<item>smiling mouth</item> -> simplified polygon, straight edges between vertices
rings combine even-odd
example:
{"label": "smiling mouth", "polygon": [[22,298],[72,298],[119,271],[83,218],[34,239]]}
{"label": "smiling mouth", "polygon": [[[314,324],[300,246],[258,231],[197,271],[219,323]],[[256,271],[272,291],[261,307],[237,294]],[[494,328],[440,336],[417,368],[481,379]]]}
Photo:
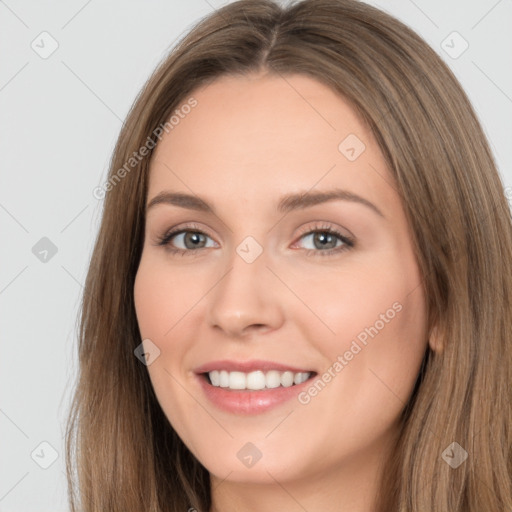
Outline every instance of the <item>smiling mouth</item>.
{"label": "smiling mouth", "polygon": [[216,370],[200,374],[211,386],[228,390],[237,391],[261,391],[291,387],[301,384],[315,377],[317,373],[312,371],[308,372],[276,371],[278,370],[263,371],[259,370],[250,372],[231,371],[221,370]]}

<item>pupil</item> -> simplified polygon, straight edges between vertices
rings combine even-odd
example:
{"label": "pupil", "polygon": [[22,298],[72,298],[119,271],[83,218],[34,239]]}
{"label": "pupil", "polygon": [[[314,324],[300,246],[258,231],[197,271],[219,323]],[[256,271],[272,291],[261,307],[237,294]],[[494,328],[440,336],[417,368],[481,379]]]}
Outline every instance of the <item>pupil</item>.
{"label": "pupil", "polygon": [[[334,239],[334,245],[336,241],[335,241],[333,236],[331,234],[324,232],[318,234],[318,239],[322,240],[321,241],[321,246],[324,247],[326,246],[326,239],[331,238],[333,241]],[[327,244],[329,243],[327,240]]]}
{"label": "pupil", "polygon": [[[190,232],[192,233],[187,233],[185,237],[185,246],[188,239],[190,241],[192,238],[193,240],[191,241],[195,242],[199,241],[198,238],[202,236],[200,233],[194,232]],[[197,247],[197,244],[195,243],[191,244],[196,247]]]}

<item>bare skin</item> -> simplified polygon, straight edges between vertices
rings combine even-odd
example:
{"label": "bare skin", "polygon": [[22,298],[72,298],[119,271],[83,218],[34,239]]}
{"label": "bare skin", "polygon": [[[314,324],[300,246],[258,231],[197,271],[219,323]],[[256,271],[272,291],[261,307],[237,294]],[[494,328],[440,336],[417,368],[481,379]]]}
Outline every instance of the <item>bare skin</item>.
{"label": "bare skin", "polygon": [[[135,283],[135,304],[142,339],[150,339],[160,350],[160,356],[147,368],[160,405],[179,436],[211,474],[213,511],[372,512],[382,465],[397,433],[397,420],[414,386],[427,345],[425,297],[408,224],[391,176],[374,139],[344,99],[319,82],[300,74],[281,77],[260,74],[242,77],[223,77],[192,94],[199,104],[159,142],[151,164],[148,203],[163,190],[198,195],[214,207],[215,214],[161,203],[147,211],[145,244]],[[261,414],[242,416],[220,410],[205,397],[193,369],[218,359],[263,359],[315,370],[326,386]],[[283,213],[276,209],[281,196],[292,193],[326,191],[341,188],[370,201],[381,213],[360,202],[337,199]],[[261,459],[250,468],[242,464],[236,453],[249,441],[261,451]],[[236,250],[250,237],[263,249],[260,255],[250,264]],[[158,238],[181,225],[191,233],[176,234],[166,247],[158,244]],[[326,226],[353,240],[353,247],[334,235],[326,239]],[[351,138],[340,152],[339,144],[352,133],[366,146]],[[169,246],[186,252],[182,254],[170,253]],[[199,231],[205,234],[199,240],[191,235]]]}

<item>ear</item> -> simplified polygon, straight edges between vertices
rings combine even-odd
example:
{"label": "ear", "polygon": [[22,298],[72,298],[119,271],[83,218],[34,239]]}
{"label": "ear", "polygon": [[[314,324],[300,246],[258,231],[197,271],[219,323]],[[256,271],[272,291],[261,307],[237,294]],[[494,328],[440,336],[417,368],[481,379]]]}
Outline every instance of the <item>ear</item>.
{"label": "ear", "polygon": [[441,331],[436,323],[431,330],[428,338],[428,342],[431,350],[437,353],[442,353],[443,349],[442,339],[441,335]]}

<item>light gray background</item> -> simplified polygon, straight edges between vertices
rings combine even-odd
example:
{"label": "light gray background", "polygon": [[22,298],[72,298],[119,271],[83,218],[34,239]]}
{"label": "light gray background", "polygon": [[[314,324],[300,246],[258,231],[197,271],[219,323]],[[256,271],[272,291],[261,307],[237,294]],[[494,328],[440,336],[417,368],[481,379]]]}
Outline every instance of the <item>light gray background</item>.
{"label": "light gray background", "polygon": [[[0,0],[0,45],[2,58],[0,70],[0,149],[2,184],[0,191],[0,215],[2,235],[0,275],[1,334],[2,346],[0,361],[0,512],[67,511],[63,435],[76,368],[76,316],[102,204],[92,196],[93,189],[105,181],[109,159],[122,122],[140,88],[173,43],[199,19],[228,2],[207,0],[179,1],[76,0],[48,2]],[[470,97],[490,141],[506,188],[512,186],[512,2],[508,0],[413,0],[372,1],[368,2],[393,14],[423,36],[454,71]],[[55,255],[48,254],[44,263],[31,250],[45,236],[58,248]],[[39,35],[46,30],[58,44],[56,52],[44,59],[31,47],[32,43],[40,52],[50,50],[51,38]],[[470,45],[459,57],[464,43],[454,30]]]}

